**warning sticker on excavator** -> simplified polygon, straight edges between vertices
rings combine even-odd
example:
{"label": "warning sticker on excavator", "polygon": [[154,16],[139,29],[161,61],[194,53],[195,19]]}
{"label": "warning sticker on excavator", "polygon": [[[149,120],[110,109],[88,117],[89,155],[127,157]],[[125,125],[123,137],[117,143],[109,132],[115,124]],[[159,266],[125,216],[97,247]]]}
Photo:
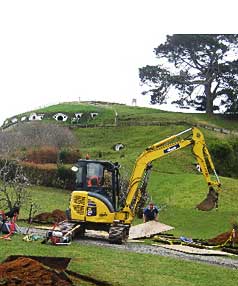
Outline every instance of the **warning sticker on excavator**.
{"label": "warning sticker on excavator", "polygon": [[181,147],[179,146],[181,145],[177,144],[175,145],[170,147],[164,150],[164,153],[168,153],[173,151]]}

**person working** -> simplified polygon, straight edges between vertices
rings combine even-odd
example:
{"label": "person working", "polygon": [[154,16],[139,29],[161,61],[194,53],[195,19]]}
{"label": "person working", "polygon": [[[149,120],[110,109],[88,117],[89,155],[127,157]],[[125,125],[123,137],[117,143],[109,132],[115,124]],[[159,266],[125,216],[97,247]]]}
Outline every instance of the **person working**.
{"label": "person working", "polygon": [[153,220],[158,221],[158,208],[155,206],[153,202],[150,202],[148,206],[144,209],[143,214],[143,220],[144,224],[146,222],[151,221]]}

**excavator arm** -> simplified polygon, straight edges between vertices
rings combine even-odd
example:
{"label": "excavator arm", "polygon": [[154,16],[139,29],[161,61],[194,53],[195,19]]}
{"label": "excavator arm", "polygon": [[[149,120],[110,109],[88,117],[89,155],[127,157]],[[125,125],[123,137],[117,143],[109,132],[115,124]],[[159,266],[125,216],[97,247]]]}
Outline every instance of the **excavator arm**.
{"label": "excavator arm", "polygon": [[[189,146],[192,146],[192,151],[196,158],[198,164],[200,165],[202,173],[209,187],[209,192],[206,199],[202,203],[197,206],[198,209],[203,210],[210,210],[217,204],[218,198],[218,194],[221,190],[221,184],[210,155],[205,143],[204,137],[201,131],[197,128],[193,127],[179,133],[154,144],[148,147],[138,158],[135,164],[129,184],[128,193],[124,207],[120,213],[127,214],[126,219],[129,224],[135,215],[136,209],[142,195],[142,192],[145,190],[149,174],[152,166],[151,163],[155,160],[168,155],[174,152]],[[208,168],[214,173],[215,180],[212,180]],[[180,139],[185,134],[189,135],[184,139]]]}

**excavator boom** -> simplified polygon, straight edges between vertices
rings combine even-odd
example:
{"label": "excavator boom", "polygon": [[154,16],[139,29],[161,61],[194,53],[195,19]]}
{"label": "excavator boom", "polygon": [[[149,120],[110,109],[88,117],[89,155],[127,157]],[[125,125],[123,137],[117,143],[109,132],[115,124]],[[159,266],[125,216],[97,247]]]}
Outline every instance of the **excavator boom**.
{"label": "excavator boom", "polygon": [[[174,152],[189,146],[192,146],[192,151],[197,161],[201,168],[201,171],[206,181],[209,188],[209,192],[205,200],[197,206],[198,209],[206,211],[210,210],[217,206],[218,194],[221,190],[221,184],[217,174],[210,154],[207,148],[202,132],[197,127],[193,127],[162,140],[148,147],[138,158],[135,164],[129,184],[125,206],[121,213],[129,213],[128,220],[131,221],[131,216],[134,217],[136,210],[144,189],[143,180],[146,176],[150,165],[155,160],[168,155]],[[212,180],[208,168],[212,171],[216,180]],[[180,139],[185,134],[189,135],[184,139]]]}

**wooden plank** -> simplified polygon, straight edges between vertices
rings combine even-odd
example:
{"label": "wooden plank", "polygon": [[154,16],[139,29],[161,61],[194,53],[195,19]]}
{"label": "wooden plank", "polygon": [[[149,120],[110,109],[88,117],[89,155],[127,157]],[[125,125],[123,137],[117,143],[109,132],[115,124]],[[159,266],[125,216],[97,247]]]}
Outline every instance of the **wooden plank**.
{"label": "wooden plank", "polygon": [[166,225],[162,223],[154,221],[150,221],[148,222],[133,226],[130,228],[129,237],[129,239],[148,238],[160,233],[168,231],[174,229],[174,228],[168,225]]}
{"label": "wooden plank", "polygon": [[152,245],[162,247],[164,248],[177,251],[186,253],[190,254],[203,255],[214,255],[229,256],[233,255],[233,254],[217,250],[213,250],[204,248],[204,249],[192,247],[191,246],[179,245],[166,245],[158,244],[154,244]]}

